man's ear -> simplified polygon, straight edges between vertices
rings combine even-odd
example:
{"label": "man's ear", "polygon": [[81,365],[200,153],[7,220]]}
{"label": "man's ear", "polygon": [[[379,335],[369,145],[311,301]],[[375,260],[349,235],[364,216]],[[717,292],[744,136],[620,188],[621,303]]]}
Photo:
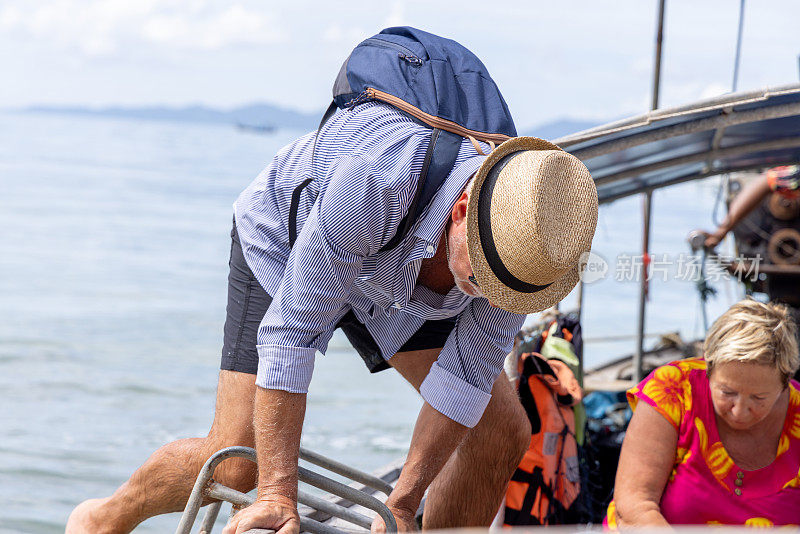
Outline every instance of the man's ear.
{"label": "man's ear", "polygon": [[452,208],[451,217],[454,224],[458,225],[464,222],[466,218],[467,208],[469,199],[469,195],[467,191],[464,191],[459,198],[455,203]]}

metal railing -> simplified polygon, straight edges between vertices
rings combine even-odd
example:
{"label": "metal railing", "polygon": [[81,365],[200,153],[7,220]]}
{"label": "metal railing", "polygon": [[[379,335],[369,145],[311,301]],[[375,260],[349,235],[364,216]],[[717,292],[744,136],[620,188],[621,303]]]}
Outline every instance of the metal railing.
{"label": "metal railing", "polygon": [[[246,458],[256,463],[256,454],[253,448],[237,446],[223,449],[211,456],[201,469],[179,523],[176,534],[190,534],[204,499],[212,499],[218,501],[209,504],[200,528],[200,534],[210,534],[224,500],[233,504],[232,513],[253,503],[254,497],[225,486],[213,480],[214,469],[224,460],[235,457]],[[388,533],[397,532],[397,524],[389,509],[379,500],[365,492],[331,479],[321,474],[299,466],[298,473],[299,480],[340,498],[373,511],[383,519]],[[308,462],[388,495],[393,489],[386,481],[301,447],[300,458]],[[301,490],[297,492],[299,503],[367,530],[371,528],[372,518],[341,505]],[[344,531],[308,517],[300,516],[300,530],[317,534],[343,534]],[[265,534],[273,531],[256,529],[249,534]]]}

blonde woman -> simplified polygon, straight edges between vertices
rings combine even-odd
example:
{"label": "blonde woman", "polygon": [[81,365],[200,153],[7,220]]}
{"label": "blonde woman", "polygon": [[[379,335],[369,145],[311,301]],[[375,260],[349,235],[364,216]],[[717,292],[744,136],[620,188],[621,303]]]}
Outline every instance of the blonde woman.
{"label": "blonde woman", "polygon": [[721,524],[762,526],[800,524],[800,384],[790,379],[800,364],[795,325],[785,307],[746,299],[734,305],[715,322],[706,337],[704,357],[674,362],[658,368],[627,395],[634,412],[623,445],[616,479],[615,500],[610,504],[606,520],[609,527],[678,524]]}

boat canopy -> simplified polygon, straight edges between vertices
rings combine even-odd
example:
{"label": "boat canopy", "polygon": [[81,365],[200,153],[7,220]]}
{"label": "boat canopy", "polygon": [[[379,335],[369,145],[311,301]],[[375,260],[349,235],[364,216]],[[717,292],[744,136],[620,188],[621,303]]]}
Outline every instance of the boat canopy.
{"label": "boat canopy", "polygon": [[684,106],[656,110],[640,116],[607,124],[554,140],[563,148],[581,159],[587,166],[596,182],[600,203],[606,203],[628,196],[688,181],[729,172],[755,170],[800,162],[800,83],[787,86],[729,94]]}

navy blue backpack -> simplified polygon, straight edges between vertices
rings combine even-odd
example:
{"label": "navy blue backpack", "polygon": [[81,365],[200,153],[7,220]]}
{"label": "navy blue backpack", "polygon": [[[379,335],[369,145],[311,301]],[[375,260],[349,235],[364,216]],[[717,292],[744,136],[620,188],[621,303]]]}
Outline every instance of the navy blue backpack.
{"label": "navy blue backpack", "polygon": [[[380,101],[391,105],[432,130],[415,196],[395,235],[381,250],[388,250],[399,244],[452,170],[463,138],[478,139],[493,146],[517,135],[512,118],[502,95],[483,64],[475,55],[457,42],[410,27],[394,27],[386,29],[359,44],[345,61],[333,85],[333,99],[320,124],[320,129],[336,110],[347,108],[369,101]],[[307,179],[294,190],[290,210],[290,245],[294,245],[297,235],[296,220],[301,191],[312,179]]]}

